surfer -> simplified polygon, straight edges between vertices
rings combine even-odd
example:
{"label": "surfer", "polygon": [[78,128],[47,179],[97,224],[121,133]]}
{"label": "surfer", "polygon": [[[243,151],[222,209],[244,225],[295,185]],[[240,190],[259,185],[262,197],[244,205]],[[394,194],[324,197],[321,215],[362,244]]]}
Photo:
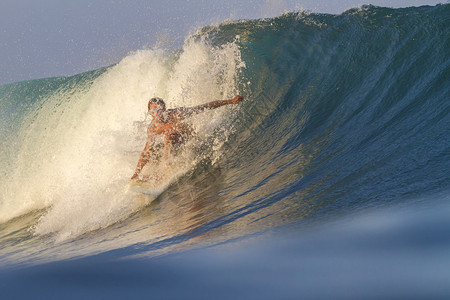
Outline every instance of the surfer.
{"label": "surfer", "polygon": [[204,111],[213,109],[230,104],[237,104],[243,101],[243,97],[240,95],[228,100],[219,100],[200,105],[193,107],[184,107],[166,110],[165,102],[160,98],[153,98],[148,101],[148,113],[154,118],[147,128],[147,141],[139,159],[135,172],[131,179],[137,178],[142,169],[151,158],[156,158],[160,146],[155,143],[156,136],[163,136],[164,142],[165,158],[167,159],[169,153],[186,142],[192,134],[192,128],[182,120]]}

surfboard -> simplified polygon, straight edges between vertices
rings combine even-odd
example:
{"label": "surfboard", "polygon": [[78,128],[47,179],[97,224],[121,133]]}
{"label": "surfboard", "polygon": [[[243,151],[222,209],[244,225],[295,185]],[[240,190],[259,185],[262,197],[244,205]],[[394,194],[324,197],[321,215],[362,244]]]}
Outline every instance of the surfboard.
{"label": "surfboard", "polygon": [[152,184],[150,182],[141,180],[130,180],[130,181],[127,186],[127,190],[143,194],[157,198],[156,197],[162,192],[159,190],[154,188]]}

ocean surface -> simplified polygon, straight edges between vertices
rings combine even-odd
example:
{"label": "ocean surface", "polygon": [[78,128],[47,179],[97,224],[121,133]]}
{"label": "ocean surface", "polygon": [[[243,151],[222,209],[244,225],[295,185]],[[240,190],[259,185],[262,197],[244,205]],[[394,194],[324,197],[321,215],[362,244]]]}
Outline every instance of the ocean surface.
{"label": "ocean surface", "polygon": [[[0,86],[0,288],[7,299],[22,298],[63,299],[108,298],[245,298],[254,299],[345,298],[449,298],[450,290],[450,4],[436,6],[394,9],[366,5],[337,15],[296,12],[269,19],[231,21],[202,28],[186,39],[181,49],[138,49],[111,66],[69,77],[39,79]],[[220,99],[228,99],[241,93],[246,101],[200,114],[188,120],[197,134],[176,156],[158,164],[149,164],[142,173],[161,177],[145,194],[128,186],[146,139],[146,102],[153,96],[164,98],[169,108],[192,106]]]}

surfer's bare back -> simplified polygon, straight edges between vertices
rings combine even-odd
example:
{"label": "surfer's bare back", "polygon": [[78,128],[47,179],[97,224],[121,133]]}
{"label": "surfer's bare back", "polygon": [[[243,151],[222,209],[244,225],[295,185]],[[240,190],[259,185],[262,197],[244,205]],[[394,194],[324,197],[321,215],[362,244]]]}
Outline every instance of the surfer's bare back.
{"label": "surfer's bare back", "polygon": [[139,159],[135,172],[131,178],[132,179],[137,178],[142,169],[150,159],[157,151],[154,147],[154,139],[156,135],[164,135],[164,140],[165,158],[167,158],[169,153],[173,148],[182,144],[191,136],[192,128],[182,121],[191,116],[200,113],[204,111],[213,109],[230,104],[237,104],[243,101],[243,97],[239,95],[229,100],[222,100],[214,101],[198,106],[186,108],[185,107],[167,110],[164,101],[159,98],[153,98],[148,101],[148,113],[154,118],[147,129],[147,141]]}

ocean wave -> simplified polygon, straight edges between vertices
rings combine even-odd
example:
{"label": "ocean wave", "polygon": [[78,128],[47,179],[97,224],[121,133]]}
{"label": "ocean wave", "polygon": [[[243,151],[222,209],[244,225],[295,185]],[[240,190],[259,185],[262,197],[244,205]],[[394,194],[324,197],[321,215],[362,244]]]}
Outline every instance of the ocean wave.
{"label": "ocean wave", "polygon": [[[0,86],[1,131],[0,216],[4,241],[8,227],[23,218],[22,233],[32,231],[26,240],[31,243],[44,236],[53,242],[75,241],[63,255],[70,256],[97,252],[143,243],[151,246],[145,251],[164,251],[219,241],[298,221],[320,219],[346,212],[381,206],[448,190],[449,184],[449,89],[450,57],[448,17],[450,5],[440,5],[433,7],[394,9],[367,6],[336,15],[305,13],[288,13],[272,19],[246,20],[205,27],[186,39],[183,49],[170,52],[157,49],[140,50],[130,54],[116,65],[67,78],[44,79]],[[223,108],[191,119],[198,136],[183,155],[164,170],[169,174],[156,201],[131,193],[125,188],[145,142],[145,132],[141,125],[145,117],[146,102],[153,96],[165,98],[170,107],[190,106],[218,99],[230,98],[240,92],[246,99],[239,107]],[[14,252],[16,241],[12,238],[3,253]]]}

